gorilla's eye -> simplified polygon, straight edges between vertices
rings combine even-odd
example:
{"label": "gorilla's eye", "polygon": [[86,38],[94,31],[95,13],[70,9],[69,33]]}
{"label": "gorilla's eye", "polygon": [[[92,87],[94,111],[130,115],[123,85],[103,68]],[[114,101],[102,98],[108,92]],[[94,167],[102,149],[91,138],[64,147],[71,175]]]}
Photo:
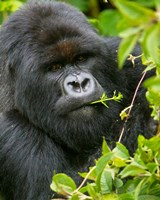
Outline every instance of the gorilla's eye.
{"label": "gorilla's eye", "polygon": [[76,62],[83,62],[87,59],[86,56],[82,55],[81,55],[76,58]]}
{"label": "gorilla's eye", "polygon": [[62,68],[62,64],[58,63],[54,63],[51,68],[52,71],[56,71],[61,69]]}

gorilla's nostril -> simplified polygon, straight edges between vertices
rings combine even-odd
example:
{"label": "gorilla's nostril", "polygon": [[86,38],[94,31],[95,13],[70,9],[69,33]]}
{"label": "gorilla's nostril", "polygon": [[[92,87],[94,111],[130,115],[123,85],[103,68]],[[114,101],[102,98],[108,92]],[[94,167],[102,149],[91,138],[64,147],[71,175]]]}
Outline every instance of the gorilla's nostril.
{"label": "gorilla's nostril", "polygon": [[82,89],[84,92],[87,91],[90,85],[90,79],[86,78],[82,81],[81,85]]}
{"label": "gorilla's nostril", "polygon": [[73,82],[69,82],[67,85],[72,89],[74,90],[72,91],[79,92],[80,94],[81,90],[81,86],[79,82],[77,81],[71,81]]}

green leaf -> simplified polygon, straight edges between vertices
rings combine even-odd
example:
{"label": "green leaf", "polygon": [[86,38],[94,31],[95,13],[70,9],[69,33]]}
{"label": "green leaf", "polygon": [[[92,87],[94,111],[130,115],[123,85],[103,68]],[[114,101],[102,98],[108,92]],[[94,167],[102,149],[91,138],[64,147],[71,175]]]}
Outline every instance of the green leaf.
{"label": "green leaf", "polygon": [[150,104],[150,106],[152,109],[151,117],[152,115],[156,121],[157,120],[158,122],[159,118],[160,104],[159,98],[160,100],[160,93],[157,89],[157,91],[153,91],[155,90],[151,88],[152,89],[148,89],[148,91],[146,93],[146,97]]}
{"label": "green leaf", "polygon": [[141,147],[145,144],[146,140],[144,136],[143,135],[139,135],[138,138],[138,146]]}
{"label": "green leaf", "polygon": [[[146,57],[151,57],[159,67],[160,65],[160,56],[159,49],[160,41],[159,37],[160,33],[160,23],[156,24],[153,24],[144,31],[144,36],[142,41],[142,45],[145,58]],[[155,48],[152,48],[153,47]]]}
{"label": "green leaf", "polygon": [[121,18],[121,16],[118,12],[118,11],[111,9],[107,10],[106,10],[100,13],[99,18],[99,27],[100,31],[103,35],[116,36],[117,36],[119,32],[117,26],[117,25]]}
{"label": "green leaf", "polygon": [[[79,200],[79,198],[78,194],[76,194],[72,195],[73,196],[69,199],[72,200]],[[59,200],[60,200],[60,199],[59,198]]]}
{"label": "green leaf", "polygon": [[127,27],[124,31],[120,32],[119,36],[123,38],[124,38],[138,34],[139,34],[142,29],[142,27],[140,26],[136,27],[127,28],[129,27]]}
{"label": "green leaf", "polygon": [[123,181],[121,179],[117,178],[115,178],[113,182],[114,185],[116,189],[121,188],[123,185]]}
{"label": "green leaf", "polygon": [[119,200],[119,196],[118,195],[113,193],[114,194],[106,194],[102,196],[101,200]]}
{"label": "green leaf", "polygon": [[79,1],[75,0],[68,0],[69,3],[78,8],[82,11],[85,12],[88,10],[89,4],[88,0],[83,0]]}
{"label": "green leaf", "polygon": [[159,11],[160,11],[160,0],[154,0],[155,2],[156,10]]}
{"label": "green leaf", "polygon": [[147,141],[144,137],[140,135],[138,138],[138,148],[136,152],[134,157],[136,162],[144,166],[145,167],[146,167],[146,163],[151,162],[153,161],[154,157],[153,152],[150,147],[147,146]]}
{"label": "green leaf", "polygon": [[127,166],[121,171],[120,176],[123,178],[130,176],[138,176],[143,174],[145,174],[143,175],[148,174],[146,170],[143,166],[138,164],[139,163],[133,163]]}
{"label": "green leaf", "polygon": [[150,139],[145,139],[144,136],[140,135],[138,137],[138,149],[144,149],[146,151],[148,149],[149,149],[157,155],[157,151],[158,153],[160,149],[160,137],[158,136],[151,137]]}
{"label": "green leaf", "polygon": [[140,179],[136,177],[137,178],[133,179],[129,178],[125,183],[123,187],[123,191],[127,193],[131,193],[135,191],[135,189],[141,180],[142,179]]}
{"label": "green leaf", "polygon": [[125,193],[120,195],[119,194],[119,199],[117,200],[135,200],[135,198],[133,194]]}
{"label": "green leaf", "polygon": [[1,12],[5,11],[14,12],[15,11],[22,6],[22,2],[15,0],[11,1],[13,2],[10,1],[0,2],[0,11],[3,11]]}
{"label": "green leaf", "polygon": [[160,77],[152,77],[148,79],[144,82],[144,86],[147,88],[151,88],[151,90],[155,91],[156,93],[156,91],[159,92],[160,92]]}
{"label": "green leaf", "polygon": [[87,185],[85,185],[85,186],[80,188],[79,191],[79,192],[84,194],[87,193]]}
{"label": "green leaf", "polygon": [[116,146],[113,150],[113,152],[114,152],[116,157],[119,157],[123,159],[129,159],[130,156],[128,151],[126,147],[122,144],[118,142],[117,141]]}
{"label": "green leaf", "polygon": [[150,1],[146,0],[148,1],[144,0],[133,0],[136,2],[146,7],[150,7],[151,8],[155,6],[155,0],[148,0]]}
{"label": "green leaf", "polygon": [[134,2],[123,0],[112,0],[113,4],[117,7],[124,16],[130,20],[132,20],[134,24],[138,24],[137,25],[141,23],[142,21],[144,24],[145,20],[147,22],[150,18],[154,18],[153,19],[157,16],[156,15],[153,11],[138,4]]}
{"label": "green leaf", "polygon": [[149,163],[146,165],[148,170],[149,170],[149,172],[153,174],[154,173],[156,172],[158,165],[155,163]]}
{"label": "green leaf", "polygon": [[160,151],[160,137],[159,136],[155,136],[153,137],[149,138],[151,139],[146,139],[146,144],[148,148],[149,148],[157,154],[158,151],[160,154],[159,149]]}
{"label": "green leaf", "polygon": [[[159,102],[160,96],[160,92],[159,94],[160,90],[154,91],[155,87],[153,85],[154,89],[148,89],[147,94],[146,92],[146,96],[147,100],[151,103],[149,104],[153,104],[157,106],[160,106],[160,100]],[[157,90],[157,85],[156,88]]]}
{"label": "green leaf", "polygon": [[102,194],[104,194],[111,193],[112,189],[113,183],[111,172],[104,170],[101,175],[100,182],[100,189]]}
{"label": "green leaf", "polygon": [[119,67],[121,70],[126,59],[129,55],[133,49],[137,42],[139,37],[139,35],[135,34],[136,35],[132,35],[123,39],[122,40],[119,46],[118,55],[118,59]]}
{"label": "green leaf", "polygon": [[58,193],[63,195],[67,195],[67,194],[72,192],[76,189],[76,185],[74,181],[70,177],[65,174],[61,173],[54,175],[52,181],[51,186],[50,186],[52,190]]}
{"label": "green leaf", "polygon": [[160,184],[159,180],[158,183],[154,181],[154,184],[152,184],[149,190],[149,194],[152,195],[160,197]]}
{"label": "green leaf", "polygon": [[138,200],[160,200],[160,197],[159,196],[147,195],[140,195],[139,197],[138,195]]}
{"label": "green leaf", "polygon": [[107,153],[111,152],[110,148],[109,147],[106,142],[105,138],[103,138],[102,149],[102,154],[105,155]]}
{"label": "green leaf", "polygon": [[97,175],[101,173],[103,172],[101,171],[103,171],[105,167],[108,162],[109,161],[114,157],[114,153],[112,152],[110,152],[106,154],[101,157],[97,162],[96,167],[96,171]]}
{"label": "green leaf", "polygon": [[110,152],[106,154],[101,157],[100,158],[97,162],[96,167],[96,180],[97,190],[100,191],[101,185],[101,175],[103,172],[105,168],[108,163],[108,162],[112,162],[112,161],[114,154],[113,152]]}
{"label": "green leaf", "polygon": [[87,190],[90,196],[94,199],[98,198],[97,197],[97,194],[95,184],[94,185],[92,184],[87,184]]}
{"label": "green leaf", "polygon": [[124,159],[117,157],[115,157],[113,161],[115,166],[119,168],[122,167],[126,166],[126,161],[125,163]]}
{"label": "green leaf", "polygon": [[99,31],[99,20],[94,18],[90,19],[88,19],[88,21],[93,27]]}
{"label": "green leaf", "polygon": [[[89,167],[89,172],[85,173],[87,172],[79,173],[81,172],[78,173],[81,177],[86,178],[87,175],[87,179],[90,180],[95,181],[96,177],[96,168],[94,167]],[[89,173],[89,177],[88,175]],[[94,169],[93,170],[93,168],[94,168]]]}
{"label": "green leaf", "polygon": [[[156,64],[153,62],[152,61],[150,63],[147,63],[145,64],[145,62],[147,62],[147,61],[144,61],[144,58],[143,61],[142,61],[144,65],[148,66],[145,68],[144,72],[146,72],[156,68]],[[144,61],[144,62],[143,61]]]}

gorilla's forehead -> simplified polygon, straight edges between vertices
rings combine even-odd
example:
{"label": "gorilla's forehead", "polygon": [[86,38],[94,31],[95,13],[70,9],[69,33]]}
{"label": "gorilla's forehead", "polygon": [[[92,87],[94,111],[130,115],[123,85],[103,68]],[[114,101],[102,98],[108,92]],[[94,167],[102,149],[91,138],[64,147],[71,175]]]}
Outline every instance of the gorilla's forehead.
{"label": "gorilla's forehead", "polygon": [[52,20],[52,21],[48,27],[48,24],[44,22],[44,26],[43,24],[36,30],[38,34],[37,33],[38,38],[37,38],[41,43],[46,44],[53,44],[59,40],[61,40],[69,37],[70,38],[76,37],[80,37],[84,35],[85,34],[83,30],[79,29],[75,29],[74,25],[73,27],[71,21],[69,21],[68,25],[63,25],[63,23],[59,22],[58,26],[57,24],[56,26],[57,22],[57,21]]}
{"label": "gorilla's forehead", "polygon": [[54,52],[56,52],[63,57],[69,58],[71,61],[72,59],[75,55],[77,51],[77,48],[76,48],[78,45],[77,41],[76,44],[74,41],[63,39],[65,40],[60,41],[56,44],[54,48]]}
{"label": "gorilla's forehead", "polygon": [[55,27],[54,25],[50,26],[48,30],[46,29],[48,28],[41,30],[41,31],[38,38],[39,42],[38,43],[42,44],[45,48],[47,54],[50,55],[57,57],[68,58],[66,59],[72,60],[77,54],[81,54],[86,53],[84,54],[90,53],[97,49],[98,49],[99,52],[99,45],[100,39],[96,33],[91,29],[85,30],[80,28],[74,29],[76,28],[71,25],[73,24],[68,23],[68,27],[60,24],[59,25],[55,30],[54,26]]}
{"label": "gorilla's forehead", "polygon": [[61,39],[60,39],[51,43],[46,45],[45,52],[43,53],[45,53],[47,57],[52,58],[60,62],[61,61],[73,62],[76,57],[80,55],[96,55],[100,50],[99,46],[95,41],[95,43],[90,41],[89,38],[81,37],[66,38],[68,37]]}

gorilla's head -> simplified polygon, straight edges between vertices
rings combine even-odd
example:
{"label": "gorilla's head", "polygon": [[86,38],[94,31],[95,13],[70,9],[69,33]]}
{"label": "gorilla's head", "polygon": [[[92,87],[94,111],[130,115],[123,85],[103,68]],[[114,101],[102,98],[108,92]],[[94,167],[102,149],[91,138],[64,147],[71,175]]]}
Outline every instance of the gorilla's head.
{"label": "gorilla's head", "polygon": [[27,118],[30,123],[39,128],[59,143],[63,144],[78,151],[83,148],[89,148],[97,144],[101,141],[103,134],[109,138],[109,129],[112,122],[116,120],[118,114],[120,109],[120,104],[115,102],[109,102],[109,110],[100,104],[92,106],[90,102],[100,99],[104,91],[108,96],[112,96],[114,91],[118,89],[119,81],[115,64],[111,61],[110,54],[104,39],[98,35],[88,22],[85,16],[76,9],[63,3],[54,2],[40,3],[37,2],[28,4],[14,14],[2,28],[1,33],[1,55],[5,55],[0,63],[4,63],[5,68],[3,70],[4,78],[3,82],[7,82],[1,96],[1,102],[5,100],[11,104],[5,109],[12,108],[17,109],[21,114]]}

